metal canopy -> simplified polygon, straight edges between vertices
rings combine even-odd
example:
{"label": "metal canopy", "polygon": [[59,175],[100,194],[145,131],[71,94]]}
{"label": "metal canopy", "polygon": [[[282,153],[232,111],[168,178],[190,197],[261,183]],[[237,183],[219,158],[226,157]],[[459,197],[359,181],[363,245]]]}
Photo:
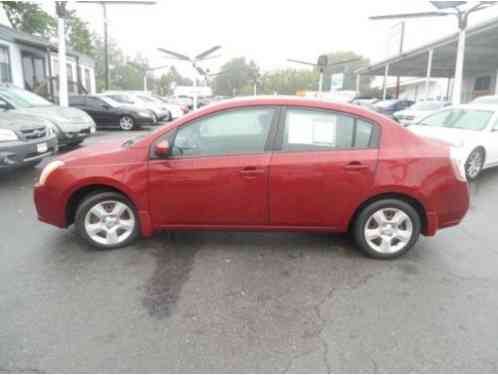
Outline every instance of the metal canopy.
{"label": "metal canopy", "polygon": [[[433,50],[433,60],[430,77],[435,78],[444,78],[453,77],[455,68],[457,47],[458,32],[449,36],[415,49],[356,71],[359,75],[367,75],[384,76],[385,68],[389,64],[389,76],[427,77],[427,65],[429,50]],[[467,34],[464,67],[464,75],[482,74],[484,72],[496,71],[498,67],[498,17],[468,29]]]}

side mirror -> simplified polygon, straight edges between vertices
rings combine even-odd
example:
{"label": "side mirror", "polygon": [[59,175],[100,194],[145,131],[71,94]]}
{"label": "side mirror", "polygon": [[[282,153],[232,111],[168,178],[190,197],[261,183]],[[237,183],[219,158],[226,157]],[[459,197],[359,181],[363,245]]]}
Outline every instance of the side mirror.
{"label": "side mirror", "polygon": [[163,140],[155,145],[154,151],[156,156],[161,157],[167,157],[170,153],[170,146],[168,141],[167,140]]}

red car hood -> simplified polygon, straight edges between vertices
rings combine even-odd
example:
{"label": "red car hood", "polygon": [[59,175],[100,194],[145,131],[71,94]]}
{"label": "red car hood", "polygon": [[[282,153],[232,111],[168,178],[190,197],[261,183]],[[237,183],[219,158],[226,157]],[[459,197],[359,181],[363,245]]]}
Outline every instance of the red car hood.
{"label": "red car hood", "polygon": [[[104,141],[75,150],[62,155],[57,159],[64,161],[66,167],[80,166],[85,165],[95,165],[108,164],[125,163],[133,161],[137,161],[137,149],[133,147],[124,147],[123,144],[126,140],[111,140],[109,141]],[[139,154],[143,154],[142,150]]]}

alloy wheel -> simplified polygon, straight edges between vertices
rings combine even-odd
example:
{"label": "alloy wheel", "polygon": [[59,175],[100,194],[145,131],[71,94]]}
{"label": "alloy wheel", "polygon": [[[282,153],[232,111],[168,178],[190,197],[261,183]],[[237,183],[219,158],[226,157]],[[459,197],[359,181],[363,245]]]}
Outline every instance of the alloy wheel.
{"label": "alloy wheel", "polygon": [[366,222],[364,229],[364,233],[365,239],[369,247],[380,254],[394,254],[402,251],[410,242],[414,233],[412,219],[404,212],[398,208],[382,208],[371,215]]}
{"label": "alloy wheel", "polygon": [[472,180],[476,178],[479,174],[482,168],[484,159],[483,156],[482,152],[478,149],[472,152],[467,160],[465,164],[465,170],[468,178]]}
{"label": "alloy wheel", "polygon": [[123,116],[120,120],[120,128],[123,130],[132,130],[134,126],[134,122],[132,118],[128,116]]}
{"label": "alloy wheel", "polygon": [[87,211],[84,222],[84,227],[87,234],[93,241],[102,245],[117,245],[122,243],[128,239],[134,231],[136,219],[132,209],[126,204],[120,201],[114,200],[107,200],[96,204]]}

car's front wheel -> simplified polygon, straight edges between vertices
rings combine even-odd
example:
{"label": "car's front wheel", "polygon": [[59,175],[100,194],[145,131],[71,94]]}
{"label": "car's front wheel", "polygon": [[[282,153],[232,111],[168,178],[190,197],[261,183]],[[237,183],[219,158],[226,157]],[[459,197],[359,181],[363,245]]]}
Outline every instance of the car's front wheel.
{"label": "car's front wheel", "polygon": [[119,193],[109,192],[104,192],[92,195],[83,200],[79,206],[76,213],[75,224],[79,235],[93,246],[102,249],[110,249],[122,247],[127,245],[136,239],[139,235],[139,225],[137,212],[133,204],[125,197]]}
{"label": "car's front wheel", "polygon": [[372,203],[367,206],[359,213],[354,226],[354,235],[356,242],[365,253],[374,258],[381,259],[390,259],[398,257],[410,250],[417,241],[420,234],[421,226],[421,218],[417,211],[409,204],[401,200],[395,199],[384,199]]}
{"label": "car's front wheel", "polygon": [[135,123],[133,118],[131,116],[125,115],[126,116],[122,116],[119,121],[119,125],[121,129],[127,131],[131,130],[135,127]]}
{"label": "car's front wheel", "polygon": [[485,158],[483,149],[479,148],[475,148],[471,153],[467,159],[465,166],[465,170],[466,176],[469,181],[475,180],[479,175],[482,170],[484,163],[484,158]]}

